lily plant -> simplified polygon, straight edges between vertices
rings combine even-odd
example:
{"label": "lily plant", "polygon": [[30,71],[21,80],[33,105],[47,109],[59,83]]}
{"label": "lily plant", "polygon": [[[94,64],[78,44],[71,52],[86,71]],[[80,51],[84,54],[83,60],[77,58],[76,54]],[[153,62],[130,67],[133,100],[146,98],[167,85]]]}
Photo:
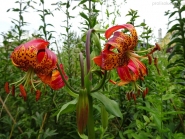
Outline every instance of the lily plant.
{"label": "lily plant", "polygon": [[[26,72],[26,75],[18,81],[14,83],[5,83],[5,89],[7,93],[15,94],[15,87],[19,86],[20,90],[20,94],[26,101],[26,92],[30,87],[29,83],[36,92],[36,100],[40,98],[41,91],[35,88],[40,84],[47,85],[54,90],[58,90],[64,86],[68,87],[68,93],[75,98],[74,99],[61,107],[58,113],[57,117],[59,117],[61,113],[65,113],[65,109],[70,109],[71,106],[76,106],[76,113],[77,129],[81,138],[96,139],[93,111],[93,99],[99,100],[102,104],[101,112],[102,130],[101,139],[108,126],[108,113],[121,118],[122,120],[122,114],[116,101],[110,99],[100,92],[100,91],[108,81],[117,86],[121,86],[129,84],[129,83],[133,85],[133,89],[128,93],[126,95],[128,100],[133,99],[136,101],[136,92],[142,92],[144,97],[148,92],[148,88],[143,88],[137,84],[137,80],[143,81],[145,77],[148,74],[146,65],[140,60],[144,59],[148,59],[149,64],[151,64],[154,52],[161,49],[158,44],[153,47],[141,52],[135,50],[136,45],[137,47],[138,37],[135,27],[131,24],[115,25],[106,30],[105,29],[101,29],[97,26],[87,31],[86,40],[86,53],[84,58],[82,53],[79,54],[81,71],[81,87],[77,90],[68,84],[68,78],[64,71],[63,65],[58,63],[57,62],[57,56],[52,51],[47,48],[49,42],[42,39],[35,39],[30,41],[15,48],[11,55],[12,64]],[[120,80],[118,81],[113,81],[106,75],[114,69],[117,69],[117,74]],[[93,75],[95,70],[101,71],[101,80],[97,83],[92,83]],[[104,33],[106,41],[102,50],[102,48],[99,36],[100,33]],[[154,58],[154,64],[157,68],[157,58]],[[142,56],[137,53],[145,53]],[[11,92],[9,86],[12,86]]]}

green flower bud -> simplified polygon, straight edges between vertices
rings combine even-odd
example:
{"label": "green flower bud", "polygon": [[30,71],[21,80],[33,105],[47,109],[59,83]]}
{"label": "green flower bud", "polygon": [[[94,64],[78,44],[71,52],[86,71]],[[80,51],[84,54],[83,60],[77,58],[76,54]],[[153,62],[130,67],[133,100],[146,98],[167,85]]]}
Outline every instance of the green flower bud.
{"label": "green flower bud", "polygon": [[86,127],[88,119],[89,107],[89,105],[88,94],[86,90],[81,90],[79,94],[79,96],[77,104],[77,108],[76,112],[77,116],[77,124],[78,132],[81,134],[83,134],[84,130]]}

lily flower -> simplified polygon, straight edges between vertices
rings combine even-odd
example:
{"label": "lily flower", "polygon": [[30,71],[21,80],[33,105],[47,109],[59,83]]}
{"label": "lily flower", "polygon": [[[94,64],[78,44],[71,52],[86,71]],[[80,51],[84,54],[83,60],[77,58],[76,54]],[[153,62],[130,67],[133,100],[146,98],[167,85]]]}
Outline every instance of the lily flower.
{"label": "lily flower", "polygon": [[[148,75],[147,74],[147,69],[145,65],[139,60],[142,58],[146,59],[148,58],[150,63],[151,61],[151,56],[155,51],[160,50],[160,48],[158,44],[153,48],[147,50],[145,51],[149,53],[144,56],[139,56],[134,49],[137,45],[138,40],[137,33],[133,25],[129,24],[125,24],[121,25],[117,25],[110,28],[106,30],[105,34],[105,38],[109,40],[105,43],[105,46],[100,55],[93,58],[94,61],[101,69],[108,70],[116,69],[119,77],[120,77],[121,81],[116,84],[120,86],[127,84],[131,82],[134,84],[134,90],[132,91],[136,92],[139,90],[143,92],[142,88],[135,83],[139,79],[144,80],[144,76]],[[129,31],[130,35],[121,31],[117,31],[120,29],[125,29]],[[135,96],[134,99],[135,101]]]}
{"label": "lily flower", "polygon": [[[21,79],[15,83],[11,83],[10,85],[15,85],[15,87],[19,86],[20,92],[20,96],[23,96],[24,100],[26,100],[26,93],[25,88],[28,88],[31,83],[31,87],[36,91],[37,96],[40,96],[40,91],[36,89],[35,85],[33,84],[37,83],[38,86],[42,81],[53,89],[55,90],[60,88],[64,86],[64,84],[60,75],[58,74],[56,65],[57,63],[57,57],[52,51],[47,48],[49,44],[49,42],[42,39],[35,39],[30,41],[15,48],[10,57],[14,66],[15,66],[26,72],[25,76]],[[7,93],[10,92],[8,88],[9,88],[9,84],[7,83],[5,85],[5,89]],[[41,77],[41,81],[36,81],[34,80],[35,76],[36,74],[40,79]],[[36,97],[37,101],[39,97]],[[66,78],[67,80],[67,75]],[[16,89],[11,89],[14,90]]]}
{"label": "lily flower", "polygon": [[[107,40],[112,34],[114,31],[113,37],[109,39],[107,43],[106,42],[105,47],[101,54],[93,59],[95,63],[103,69],[106,70],[111,70],[118,67],[127,65],[129,61],[134,55],[133,49],[134,49],[136,45],[138,40],[136,31],[134,27],[130,24],[123,24],[125,25],[120,25],[114,26],[108,29],[105,33],[105,36]],[[116,30],[120,29],[123,28],[127,29],[131,32],[131,36],[128,35],[122,32]],[[117,32],[114,32],[115,31]]]}

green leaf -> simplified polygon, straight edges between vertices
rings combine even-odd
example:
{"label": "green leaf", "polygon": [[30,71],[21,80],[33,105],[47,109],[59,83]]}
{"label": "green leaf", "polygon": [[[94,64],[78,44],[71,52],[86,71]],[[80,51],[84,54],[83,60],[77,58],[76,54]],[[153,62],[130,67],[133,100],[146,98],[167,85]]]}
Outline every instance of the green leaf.
{"label": "green leaf", "polygon": [[162,100],[165,101],[163,100],[168,100],[174,97],[176,95],[172,94],[166,94],[162,96]]}
{"label": "green leaf", "polygon": [[183,5],[180,10],[181,14],[184,10],[185,12],[185,5]]}
{"label": "green leaf", "polygon": [[150,119],[145,115],[143,115],[143,120],[144,118],[145,122],[149,123],[150,121]]}
{"label": "green leaf", "polygon": [[178,12],[179,11],[175,11],[171,13],[169,17],[169,18],[173,16],[174,14]]}
{"label": "green leaf", "polygon": [[183,57],[183,52],[181,48],[181,45],[177,44],[176,43],[173,47],[173,50],[171,54],[169,55],[168,60],[168,61],[173,57],[177,55],[182,55]]}
{"label": "green leaf", "polygon": [[144,129],[144,125],[140,120],[136,119],[136,125],[139,130],[140,130]]}
{"label": "green leaf", "polygon": [[12,11],[13,11],[17,12],[21,10],[18,8],[13,8]]}
{"label": "green leaf", "polygon": [[66,7],[67,8],[71,7],[70,6],[70,4],[68,0]]}
{"label": "green leaf", "polygon": [[51,38],[53,38],[51,33],[48,38],[49,41]]}
{"label": "green leaf", "polygon": [[76,109],[77,99],[77,98],[63,105],[57,115],[57,121],[59,117],[61,114],[69,113],[75,110]]}
{"label": "green leaf", "polygon": [[8,12],[12,9],[9,9],[5,12]]}
{"label": "green leaf", "polygon": [[[105,107],[105,108],[107,111],[108,112],[113,115],[121,118],[122,119],[123,119],[121,111],[120,111],[118,103],[115,101],[110,99],[101,93],[97,92],[93,93],[91,93],[91,95],[92,97],[97,99],[101,102],[102,102]],[[104,92],[105,94],[107,93],[105,92]]]}
{"label": "green leaf", "polygon": [[88,22],[89,23],[90,23],[89,18],[84,12],[80,12],[80,16],[87,20]]}
{"label": "green leaf", "polygon": [[119,136],[121,139],[125,139],[125,137],[123,137],[123,135],[122,131],[119,131]]}
{"label": "green leaf", "polygon": [[88,136],[87,135],[78,133],[78,135],[79,135],[81,139],[88,139]]}
{"label": "green leaf", "polygon": [[90,0],[93,2],[100,2],[100,0]]}
{"label": "green leaf", "polygon": [[169,45],[167,46],[170,46],[175,43],[183,43],[183,40],[180,38],[175,38],[167,44]]}
{"label": "green leaf", "polygon": [[84,4],[84,3],[88,1],[86,0],[81,0],[81,1],[78,5]]}
{"label": "green leaf", "polygon": [[47,138],[48,137],[53,136],[59,133],[56,133],[56,130],[51,130],[48,128],[47,128],[43,135],[43,139]]}
{"label": "green leaf", "polygon": [[168,30],[168,32],[166,33],[172,32],[178,30],[178,32],[181,28],[180,29],[180,24],[178,23],[174,25]]}
{"label": "green leaf", "polygon": [[36,112],[36,115],[33,115],[32,117],[35,121],[38,126],[41,126],[43,119],[43,112],[41,113]]}
{"label": "green leaf", "polygon": [[174,115],[181,114],[185,114],[185,112],[183,111],[166,111],[168,112],[163,112],[164,115]]}
{"label": "green leaf", "polygon": [[92,33],[92,39],[94,43],[95,48],[95,52],[96,54],[100,54],[101,50],[101,43],[99,37],[97,33]]}

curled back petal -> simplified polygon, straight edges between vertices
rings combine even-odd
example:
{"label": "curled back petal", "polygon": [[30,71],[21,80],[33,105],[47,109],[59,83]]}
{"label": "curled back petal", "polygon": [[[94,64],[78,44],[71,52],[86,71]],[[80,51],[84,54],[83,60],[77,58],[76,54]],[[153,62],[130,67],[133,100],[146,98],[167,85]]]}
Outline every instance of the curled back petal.
{"label": "curled back petal", "polygon": [[116,48],[119,53],[123,53],[127,51],[129,45],[126,44],[124,39],[120,37],[117,37],[113,36],[113,37],[109,39],[107,43],[106,42],[105,46],[104,50],[108,49],[106,50],[111,50],[115,48]]}
{"label": "curled back petal", "polygon": [[[111,49],[116,47],[118,50],[118,51],[122,52],[128,49],[128,47],[131,43],[131,37],[128,35],[122,32],[118,31],[116,31],[115,33],[114,31],[113,37],[109,39],[107,43],[105,44],[105,48],[103,49],[107,49],[111,50]],[[111,48],[110,46],[111,44]]]}
{"label": "curled back petal", "polygon": [[128,29],[130,31],[131,35],[130,39],[131,37],[131,44],[127,47],[131,50],[135,48],[133,47],[136,47],[138,39],[136,30],[135,29],[133,25],[129,24],[124,24],[122,25],[117,25],[110,28],[105,32],[105,35],[106,39],[110,38],[110,37],[113,33],[114,32],[120,29],[125,28],[123,29]]}

